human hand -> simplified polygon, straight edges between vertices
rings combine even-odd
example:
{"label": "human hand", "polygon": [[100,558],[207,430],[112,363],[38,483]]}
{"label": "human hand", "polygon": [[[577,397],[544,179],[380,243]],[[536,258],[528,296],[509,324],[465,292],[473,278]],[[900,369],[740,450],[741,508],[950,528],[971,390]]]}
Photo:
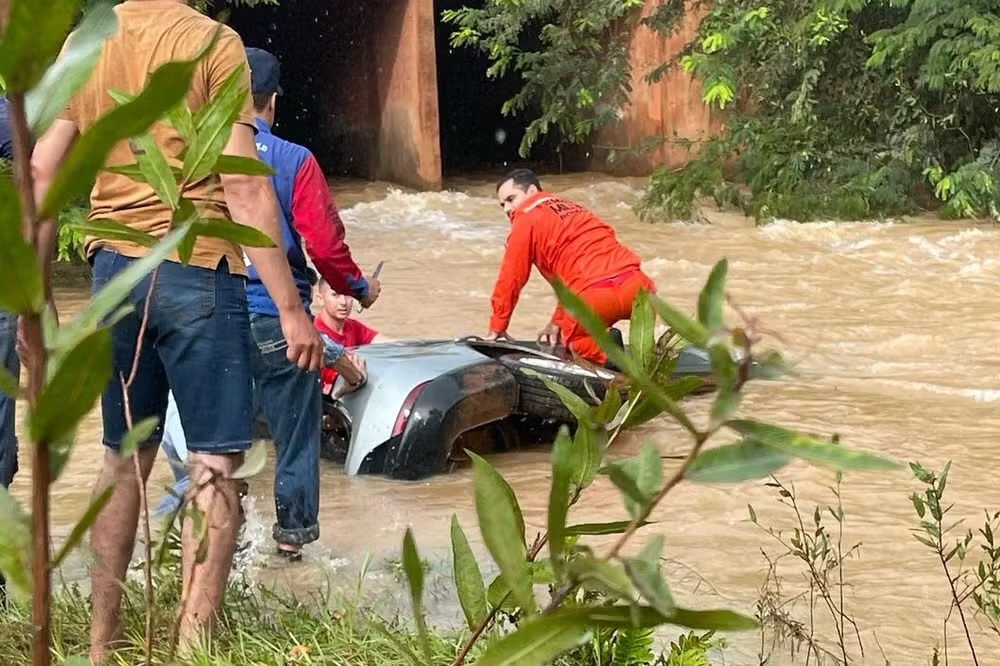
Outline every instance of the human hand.
{"label": "human hand", "polygon": [[360,299],[359,303],[362,309],[370,308],[377,300],[381,291],[381,286],[378,277],[374,276],[369,276],[367,279],[369,287],[367,295],[364,299]]}
{"label": "human hand", "polygon": [[[331,396],[336,400],[348,394],[356,391],[366,385],[367,381],[367,369],[365,360],[355,352],[347,350],[335,366],[341,376],[341,380]],[[359,376],[353,383],[348,381],[348,373]]]}
{"label": "human hand", "polygon": [[287,358],[304,370],[318,372],[323,364],[325,348],[319,333],[303,308],[299,306],[279,313],[279,319],[284,337],[288,345]]}
{"label": "human hand", "polygon": [[544,344],[554,346],[559,343],[561,332],[559,327],[555,322],[550,322],[537,334],[536,341],[540,344]]}
{"label": "human hand", "polygon": [[491,331],[483,338],[488,341],[508,341],[512,340],[509,334],[505,331]]}

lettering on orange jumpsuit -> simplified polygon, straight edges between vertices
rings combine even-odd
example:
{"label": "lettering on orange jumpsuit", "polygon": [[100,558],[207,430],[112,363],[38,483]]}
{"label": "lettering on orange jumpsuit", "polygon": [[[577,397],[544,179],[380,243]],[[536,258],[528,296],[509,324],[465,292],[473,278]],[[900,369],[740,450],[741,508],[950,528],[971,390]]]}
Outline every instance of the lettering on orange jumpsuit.
{"label": "lettering on orange jumpsuit", "polygon": [[[511,216],[511,228],[491,299],[492,315],[489,328],[493,331],[506,331],[522,290],[534,265],[548,282],[557,277],[595,310],[609,327],[620,320],[630,319],[633,300],[640,289],[655,291],[654,283],[641,271],[641,259],[617,239],[614,228],[580,205],[557,197],[547,192],[540,192],[525,201]],[[583,358],[598,363],[606,362],[606,355],[577,321],[557,306],[550,320],[559,326],[564,345]]]}

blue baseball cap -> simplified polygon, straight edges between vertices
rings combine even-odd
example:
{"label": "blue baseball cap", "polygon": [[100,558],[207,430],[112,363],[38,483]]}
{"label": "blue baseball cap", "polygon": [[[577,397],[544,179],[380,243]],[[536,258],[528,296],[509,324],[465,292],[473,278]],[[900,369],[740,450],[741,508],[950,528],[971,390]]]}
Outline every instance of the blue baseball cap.
{"label": "blue baseball cap", "polygon": [[283,91],[280,85],[280,64],[277,58],[269,52],[258,48],[247,48],[246,53],[251,72],[251,90],[253,94],[275,92],[279,95],[283,95]]}

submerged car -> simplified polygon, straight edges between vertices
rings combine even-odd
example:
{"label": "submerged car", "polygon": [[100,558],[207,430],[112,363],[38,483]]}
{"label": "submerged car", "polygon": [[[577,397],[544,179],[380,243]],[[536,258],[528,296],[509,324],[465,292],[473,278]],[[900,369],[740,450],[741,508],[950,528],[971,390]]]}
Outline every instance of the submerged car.
{"label": "submerged car", "polygon": [[[380,474],[399,479],[416,480],[447,471],[464,450],[483,443],[491,449],[518,448],[529,440],[551,441],[560,424],[575,421],[558,396],[535,373],[544,374],[589,401],[602,396],[617,374],[612,368],[587,368],[545,351],[537,343],[490,341],[472,337],[447,340],[384,342],[363,347],[369,380],[364,387],[337,400],[324,396],[322,457],[344,463],[347,475]],[[673,376],[695,375],[707,379],[712,375],[708,356],[701,348],[685,347],[680,349]]]}

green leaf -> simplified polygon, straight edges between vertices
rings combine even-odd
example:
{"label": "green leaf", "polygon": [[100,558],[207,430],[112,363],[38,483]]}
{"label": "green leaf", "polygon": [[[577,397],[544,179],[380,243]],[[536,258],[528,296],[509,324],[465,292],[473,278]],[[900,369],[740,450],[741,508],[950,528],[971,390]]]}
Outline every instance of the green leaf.
{"label": "green leaf", "polygon": [[721,328],[724,324],[723,309],[725,294],[725,283],[728,266],[728,259],[722,259],[716,263],[711,272],[708,279],[699,296],[698,305],[699,321],[710,331]]}
{"label": "green leaf", "polygon": [[453,557],[453,572],[458,598],[469,627],[472,631],[487,615],[486,592],[481,571],[464,532],[456,517],[453,513],[451,521],[451,537]]}
{"label": "green leaf", "polygon": [[123,240],[135,243],[144,247],[153,247],[157,242],[157,238],[147,233],[136,230],[122,223],[108,219],[97,219],[69,225],[82,234],[109,240]]}
{"label": "green leaf", "polygon": [[267,446],[264,440],[255,440],[250,448],[247,452],[243,463],[230,477],[234,479],[241,479],[253,477],[262,471],[267,462]]}
{"label": "green leaf", "polygon": [[417,625],[420,642],[426,664],[432,664],[432,659],[427,628],[422,606],[423,582],[423,566],[419,557],[411,529],[407,528],[404,536],[402,554],[404,572],[406,574],[411,594],[412,608]]}
{"label": "green leaf", "polygon": [[651,607],[633,607],[618,605],[614,606],[599,606],[586,609],[589,620],[595,625],[615,629],[655,627],[665,623],[697,630],[736,631],[756,630],[760,625],[754,620],[741,614],[726,610],[695,610],[676,608],[668,616]]}
{"label": "green leaf", "polygon": [[75,427],[71,432],[56,440],[49,443],[49,476],[50,482],[54,482],[59,479],[68,462],[75,441],[76,431]]}
{"label": "green leaf", "polygon": [[744,441],[701,451],[685,472],[685,478],[691,481],[702,483],[735,483],[767,477],[788,464],[791,458],[785,453],[752,441]]}
{"label": "green leaf", "polygon": [[750,378],[756,380],[774,380],[789,375],[793,373],[793,368],[783,357],[777,350],[768,350],[756,356],[753,363],[750,368]]}
{"label": "green leaf", "polygon": [[664,538],[661,533],[652,538],[636,558],[623,558],[624,567],[629,578],[645,599],[650,603],[652,607],[665,616],[669,616],[675,609],[673,598],[668,586],[660,571],[660,563],[664,542]]}
{"label": "green leaf", "polygon": [[564,532],[569,507],[572,478],[574,471],[574,446],[567,426],[562,425],[554,442],[552,457],[552,481],[550,490],[547,523],[550,557],[556,572],[562,571],[565,542]]}
{"label": "green leaf", "polygon": [[117,274],[91,299],[87,307],[75,318],[59,329],[59,337],[55,348],[57,357],[74,345],[76,341],[95,328],[101,322],[115,311],[136,286],[152,272],[165,256],[174,250],[189,228],[183,227],[167,234],[145,255]]}
{"label": "green leaf", "polygon": [[57,172],[38,213],[41,218],[54,217],[67,203],[90,190],[96,175],[103,167],[108,153],[120,141],[143,133],[169,109],[185,97],[190,86],[192,75],[198,63],[214,46],[218,35],[217,30],[194,58],[186,61],[172,61],[160,66],[151,75],[146,86],[131,102],[117,107],[99,119],[77,139]]}
{"label": "green leaf", "polygon": [[594,420],[596,424],[605,426],[613,422],[621,410],[622,404],[622,391],[618,390],[614,385],[609,385],[603,399],[594,414]]}
{"label": "green leaf", "polygon": [[662,463],[655,445],[647,441],[643,445],[639,455],[615,462],[607,466],[607,472],[611,480],[623,493],[626,507],[632,517],[636,517],[659,490],[662,483]]}
{"label": "green leaf", "polygon": [[49,65],[58,54],[71,27],[79,6],[78,0],[48,0],[44,3],[37,0],[10,0],[7,29],[0,43],[0,74],[3,78],[6,90],[10,92],[26,92],[39,81]]}
{"label": "green leaf", "polygon": [[658,314],[674,332],[692,344],[701,347],[707,345],[710,333],[706,327],[698,321],[684,314],[673,306],[655,295],[650,295],[650,301]]}
{"label": "green leaf", "polygon": [[14,376],[6,367],[0,366],[0,392],[2,392],[12,399],[17,400],[20,394],[20,385],[19,378]]}
{"label": "green leaf", "polygon": [[151,135],[147,132],[139,135],[131,140],[130,144],[140,170],[143,174],[145,182],[149,184],[159,198],[172,209],[178,206],[180,194],[175,175],[166,157]]}
{"label": "green leaf", "polygon": [[5,536],[0,541],[0,570],[15,593],[22,598],[30,596],[31,585],[29,575],[32,544],[28,517],[18,502],[6,488],[0,487],[0,531]]}
{"label": "green leaf", "polygon": [[[623,429],[631,429],[648,422],[661,415],[663,411],[659,404],[647,394],[641,393],[636,398],[636,403],[623,422]],[[704,380],[696,376],[684,376],[664,386],[664,392],[672,399],[677,401],[689,395],[704,384]]]}
{"label": "green leaf", "polygon": [[197,222],[193,225],[191,233],[197,236],[207,236],[225,239],[245,247],[274,247],[275,243],[270,237],[253,227],[220,218],[198,218]]}
{"label": "green leaf", "polygon": [[574,455],[571,476],[572,486],[577,490],[582,490],[590,485],[599,471],[608,443],[608,432],[603,428],[594,428],[581,425],[576,430],[573,442]]}
{"label": "green leaf", "polygon": [[93,407],[111,378],[112,364],[110,330],[101,328],[86,336],[67,353],[39,394],[35,404],[28,417],[29,436],[36,442],[52,442],[68,436]]}
{"label": "green leaf", "polygon": [[222,154],[217,160],[212,168],[212,172],[222,174],[237,174],[267,176],[273,175],[275,173],[272,167],[261,160],[257,159],[240,156]]}
{"label": "green leaf", "polygon": [[917,494],[913,493],[910,498],[913,505],[919,518],[923,519],[925,515],[926,511],[925,506],[923,502],[921,497]]}
{"label": "green leaf", "polygon": [[171,222],[171,227],[176,228],[188,226],[189,230],[178,247],[178,258],[184,264],[188,264],[193,254],[195,243],[197,239],[197,234],[194,230],[194,226],[198,223],[198,213],[192,201],[182,197],[178,206],[173,212]]}
{"label": "green leaf", "polygon": [[739,406],[741,399],[741,394],[735,390],[738,379],[738,367],[731,355],[730,350],[725,344],[715,344],[710,347],[709,352],[712,367],[718,388],[718,392],[712,406],[710,414],[710,427],[713,431],[730,418]]}
{"label": "green leaf", "polygon": [[79,27],[71,33],[67,39],[60,58],[47,69],[38,84],[26,94],[26,113],[33,136],[42,136],[56,118],[69,103],[74,93],[86,83],[100,54],[103,42],[117,30],[118,25],[112,2],[103,1],[92,4],[85,13]]}
{"label": "green leaf", "polygon": [[25,240],[22,234],[21,208],[12,178],[0,178],[0,265],[4,265],[4,279],[0,281],[0,307],[12,312],[21,313],[39,312],[44,301],[44,293],[41,274],[33,247]]}
{"label": "green leaf", "polygon": [[869,453],[835,444],[832,440],[823,440],[778,426],[750,420],[733,420],[726,423],[746,438],[798,458],[839,470],[854,469],[893,469],[900,466],[897,462]]}
{"label": "green leaf", "polygon": [[81,541],[85,533],[91,526],[110,499],[114,490],[114,486],[110,486],[100,493],[90,505],[85,513],[73,528],[70,534],[53,559],[52,568],[57,568]]}
{"label": "green leaf", "polygon": [[629,333],[630,349],[631,355],[636,358],[641,367],[651,370],[650,366],[652,361],[655,343],[654,332],[655,319],[653,309],[649,299],[649,294],[645,289],[641,289],[634,299]]}
{"label": "green leaf", "polygon": [[166,120],[176,130],[185,143],[185,145],[189,145],[195,135],[195,130],[193,116],[190,109],[187,105],[186,100],[181,100],[180,102],[169,109],[166,113]]}
{"label": "green leaf", "polygon": [[568,565],[571,578],[578,581],[586,589],[599,592],[620,599],[631,601],[635,599],[636,593],[626,572],[611,562],[597,559],[585,554],[581,554],[573,558]]}
{"label": "green leaf", "polygon": [[486,460],[470,451],[465,451],[471,458],[474,472],[475,502],[481,533],[485,543],[510,588],[514,600],[527,615],[533,614],[536,609],[527,557],[523,516],[515,495],[506,481]]}
{"label": "green leaf", "polygon": [[660,408],[673,416],[682,427],[693,433],[699,432],[692,421],[660,385],[656,384],[639,364],[612,340],[604,322],[585,301],[571,291],[559,279],[554,279],[552,285],[562,306],[580,323],[613,362],[625,371],[632,380],[655,401]]}
{"label": "green leaf", "polygon": [[521,372],[539,379],[557,396],[580,423],[592,423],[594,407],[590,405],[581,397],[563,385],[549,377],[530,368],[520,368]]}
{"label": "green leaf", "polygon": [[[565,531],[566,536],[595,535],[607,535],[624,533],[631,525],[633,521],[613,521],[615,522],[593,523],[587,523],[572,525],[568,526]],[[642,521],[638,527],[642,527],[651,524],[649,521]]]}
{"label": "green leaf", "polygon": [[123,437],[119,450],[119,459],[126,459],[132,456],[139,448],[143,444],[147,442],[160,422],[158,416],[150,416],[134,424],[132,428],[127,431]]}
{"label": "green leaf", "polygon": [[521,621],[516,631],[505,636],[489,646],[485,652],[476,662],[477,666],[544,666],[559,656],[589,641],[592,633],[588,625],[588,618],[583,614],[571,614],[559,611],[550,615],[538,616]]}
{"label": "green leaf", "polygon": [[198,110],[194,117],[195,134],[191,139],[185,154],[182,172],[185,181],[195,181],[211,173],[230,137],[233,125],[237,118],[249,91],[243,84],[246,69],[240,64],[229,74],[212,99]]}

